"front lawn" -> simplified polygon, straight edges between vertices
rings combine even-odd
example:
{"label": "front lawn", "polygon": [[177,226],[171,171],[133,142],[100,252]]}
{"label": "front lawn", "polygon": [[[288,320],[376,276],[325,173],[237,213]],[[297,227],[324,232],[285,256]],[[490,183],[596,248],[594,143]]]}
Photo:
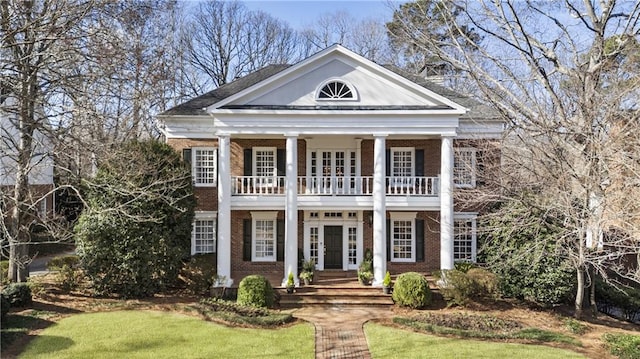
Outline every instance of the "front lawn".
{"label": "front lawn", "polygon": [[249,358],[253,357],[270,358],[314,358],[314,330],[312,325],[306,323],[279,329],[263,329],[231,328],[182,315],[155,311],[116,311],[73,315],[44,330],[27,347],[20,357],[25,358],[181,358]]}
{"label": "front lawn", "polygon": [[372,358],[437,358],[441,359],[452,358],[488,358],[492,359],[529,358],[543,359],[586,358],[580,354],[568,350],[536,345],[490,342],[452,338],[438,337],[426,334],[422,334],[400,329],[383,326],[375,323],[367,323],[364,328]]}

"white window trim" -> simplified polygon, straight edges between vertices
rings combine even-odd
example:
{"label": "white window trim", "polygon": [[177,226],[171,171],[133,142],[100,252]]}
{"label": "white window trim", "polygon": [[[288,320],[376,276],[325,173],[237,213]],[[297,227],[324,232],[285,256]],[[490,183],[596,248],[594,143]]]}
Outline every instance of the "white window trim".
{"label": "white window trim", "polygon": [[[277,211],[260,211],[258,212],[251,212],[252,222],[252,249],[251,254],[252,262],[275,262],[277,259]],[[273,256],[263,257],[257,257],[255,252],[256,248],[256,220],[269,221],[273,221],[273,230],[274,228],[273,238],[274,242],[273,247],[274,247]]]}
{"label": "white window trim", "polygon": [[[191,152],[192,180],[195,187],[217,187],[218,167],[218,162],[217,164],[218,156],[218,149],[215,147],[192,147]],[[214,179],[213,183],[198,183],[196,180],[196,164],[197,166],[196,157],[196,152],[199,151],[205,151],[203,150],[210,151],[214,151],[214,161],[215,165],[214,170]]]}
{"label": "white window trim", "polygon": [[[455,212],[454,215],[454,223],[458,220],[471,220],[472,224],[472,237],[471,262],[475,263],[477,260],[477,212]],[[455,260],[454,261],[458,262],[465,261],[459,259]],[[455,240],[455,231],[454,236],[453,240]]]}
{"label": "white window trim", "polygon": [[[359,101],[359,95],[354,86],[348,82],[340,78],[333,77],[328,79],[323,82],[316,88],[315,95],[315,100],[323,102],[340,101]],[[352,93],[353,97],[349,98],[320,98],[321,91],[325,86],[332,82],[338,82],[342,83],[347,86]]]}
{"label": "white window trim", "polygon": [[[390,261],[393,262],[408,262],[412,263],[416,261],[416,225],[415,221],[417,212],[390,212],[390,228],[388,229],[390,232]],[[411,221],[411,258],[394,258],[393,247],[394,240],[393,235],[395,226],[394,221]]]}
{"label": "white window trim", "polygon": [[[278,163],[278,156],[277,147],[252,147],[252,173],[255,180],[255,187],[274,187],[278,183],[277,179]],[[273,174],[270,176],[257,176],[257,152],[260,151],[266,152],[270,150],[273,154],[274,161]]]}
{"label": "white window trim", "polygon": [[[477,149],[473,147],[455,147],[454,150],[454,156],[458,157],[460,152],[464,152],[468,151],[471,152],[471,162],[472,160],[470,171],[471,169],[471,183],[456,183],[454,178],[454,186],[457,188],[476,188],[477,159],[476,161],[477,153]],[[454,161],[454,171],[455,169],[455,159]]]}
{"label": "white window trim", "polygon": [[397,177],[406,178],[406,176],[393,176],[394,169],[396,164],[394,160],[394,152],[411,152],[411,173],[410,177],[415,177],[415,147],[391,147],[390,150],[390,177]]}
{"label": "white window trim", "polygon": [[[194,220],[192,224],[191,243],[191,255],[213,253],[217,253],[217,211],[196,211],[195,213]],[[214,220],[214,251],[212,252],[200,253],[196,253],[195,225],[197,220]]]}

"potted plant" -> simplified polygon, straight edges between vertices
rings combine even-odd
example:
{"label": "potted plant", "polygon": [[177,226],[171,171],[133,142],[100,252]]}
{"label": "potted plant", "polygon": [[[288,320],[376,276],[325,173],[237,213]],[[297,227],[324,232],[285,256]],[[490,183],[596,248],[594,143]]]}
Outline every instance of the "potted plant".
{"label": "potted plant", "polygon": [[313,272],[303,271],[302,271],[299,276],[299,278],[303,281],[304,285],[308,285],[312,282],[314,273]]}
{"label": "potted plant", "polygon": [[305,285],[309,285],[313,281],[315,270],[315,261],[311,259],[312,260],[304,260],[302,264],[302,270],[299,277],[303,280]]}
{"label": "potted plant", "polygon": [[292,293],[293,293],[295,285],[294,280],[294,276],[292,272],[289,272],[287,281],[286,286],[287,293],[291,294]]}
{"label": "potted plant", "polygon": [[370,285],[373,278],[373,262],[371,253],[368,248],[365,254],[365,257],[358,267],[358,271],[357,273],[359,282],[363,285]]}
{"label": "potted plant", "polygon": [[383,279],[383,293],[386,294],[390,294],[392,282],[391,280],[391,276],[389,271],[387,271]]}

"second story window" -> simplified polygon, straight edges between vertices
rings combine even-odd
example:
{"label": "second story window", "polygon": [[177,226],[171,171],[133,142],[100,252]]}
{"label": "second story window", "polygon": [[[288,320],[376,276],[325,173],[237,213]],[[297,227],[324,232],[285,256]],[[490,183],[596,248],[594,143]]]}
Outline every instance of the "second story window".
{"label": "second story window", "polygon": [[456,148],[454,155],[454,166],[453,170],[454,184],[460,188],[472,188],[476,186],[476,148]]}
{"label": "second story window", "polygon": [[192,173],[194,185],[202,187],[212,187],[216,185],[217,177],[217,148],[192,148],[191,153]]}
{"label": "second story window", "polygon": [[391,148],[391,177],[412,177],[414,174],[414,148]]}

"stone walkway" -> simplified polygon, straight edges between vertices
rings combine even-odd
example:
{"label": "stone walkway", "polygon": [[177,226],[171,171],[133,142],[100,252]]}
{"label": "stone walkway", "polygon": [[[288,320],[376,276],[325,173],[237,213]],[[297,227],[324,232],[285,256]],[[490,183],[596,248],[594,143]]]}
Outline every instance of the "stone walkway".
{"label": "stone walkway", "polygon": [[316,359],[342,359],[371,358],[363,329],[363,324],[370,319],[392,317],[391,307],[383,306],[325,305],[327,306],[319,305],[315,306],[306,306],[293,312],[294,316],[314,324],[316,331]]}

